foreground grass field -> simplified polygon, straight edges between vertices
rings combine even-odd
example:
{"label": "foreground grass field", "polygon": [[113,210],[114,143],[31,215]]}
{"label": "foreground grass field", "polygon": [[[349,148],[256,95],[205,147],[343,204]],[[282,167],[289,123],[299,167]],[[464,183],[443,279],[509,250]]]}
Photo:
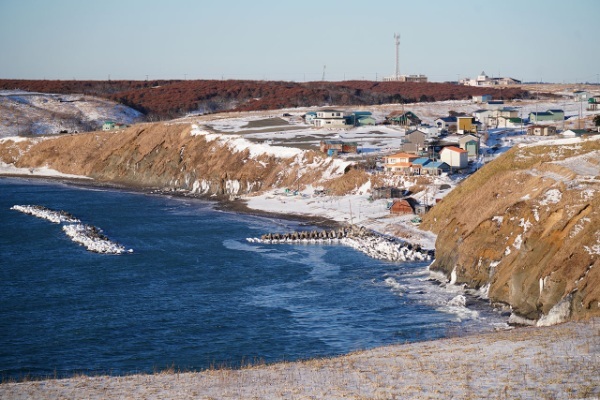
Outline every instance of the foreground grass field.
{"label": "foreground grass field", "polygon": [[214,369],[193,373],[179,373],[173,370],[152,375],[74,377],[69,379],[0,384],[0,398],[13,399],[57,399],[70,398],[103,399],[113,398],[126,399],[268,399],[276,398],[297,399],[350,399],[449,398],[474,399],[486,398],[501,399],[566,399],[597,398],[600,394],[599,378],[600,368],[600,319],[584,322],[574,322],[546,328],[524,328],[487,334],[402,345],[383,347],[328,359],[316,359],[299,362],[252,366],[237,370],[227,369]]}

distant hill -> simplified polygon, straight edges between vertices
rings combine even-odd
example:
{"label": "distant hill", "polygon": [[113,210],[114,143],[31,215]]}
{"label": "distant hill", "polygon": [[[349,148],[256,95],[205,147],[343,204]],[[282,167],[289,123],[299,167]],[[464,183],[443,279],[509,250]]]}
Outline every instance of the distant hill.
{"label": "distant hill", "polygon": [[417,83],[395,82],[354,81],[332,82],[310,82],[302,83],[277,81],[217,80],[181,80],[119,81],[4,80],[0,80],[0,90],[22,90],[45,93],[75,94],[92,95],[119,102],[143,113],[149,120],[168,119],[178,117],[190,113],[211,113],[225,111],[246,111],[301,107],[336,105],[342,106],[424,102],[449,100],[470,99],[473,95],[490,94],[496,99],[529,98],[529,93],[517,87],[499,89],[463,86],[449,83]]}

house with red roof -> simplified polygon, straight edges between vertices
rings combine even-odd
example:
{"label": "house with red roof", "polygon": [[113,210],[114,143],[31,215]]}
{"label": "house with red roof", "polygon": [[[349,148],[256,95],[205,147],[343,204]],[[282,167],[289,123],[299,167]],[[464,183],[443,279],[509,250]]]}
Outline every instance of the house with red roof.
{"label": "house with red roof", "polygon": [[454,146],[449,146],[443,148],[440,152],[440,160],[445,163],[449,165],[453,169],[462,169],[468,167],[468,151]]}

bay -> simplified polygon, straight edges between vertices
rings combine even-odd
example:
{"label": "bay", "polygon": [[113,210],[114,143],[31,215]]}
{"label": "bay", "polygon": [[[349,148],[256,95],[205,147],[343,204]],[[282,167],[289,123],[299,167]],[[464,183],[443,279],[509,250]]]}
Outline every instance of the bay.
{"label": "bay", "polygon": [[[430,279],[426,264],[416,262],[398,263],[376,260],[343,245],[250,244],[245,239],[269,232],[283,232],[314,227],[301,227],[299,222],[218,211],[211,202],[199,200],[13,178],[1,178],[0,183],[0,369],[1,378],[68,376],[78,373],[127,374],[139,372],[149,373],[166,369],[190,370],[337,355],[387,344],[425,340],[493,329],[504,324],[504,318],[483,303],[470,298],[466,308],[455,301],[460,291],[442,287]],[[86,223],[100,228],[111,239],[134,251],[130,254],[112,255],[91,253],[65,235],[60,225],[9,209],[14,205],[41,205],[54,210],[65,210]]]}

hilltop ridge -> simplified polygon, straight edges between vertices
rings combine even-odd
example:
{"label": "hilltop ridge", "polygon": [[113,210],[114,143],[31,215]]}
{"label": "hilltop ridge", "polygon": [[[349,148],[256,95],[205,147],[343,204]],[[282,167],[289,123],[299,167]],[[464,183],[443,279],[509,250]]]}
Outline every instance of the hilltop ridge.
{"label": "hilltop ridge", "polygon": [[586,141],[559,140],[545,145],[515,147],[467,179],[447,196],[424,217],[423,227],[437,233],[436,259],[430,269],[443,272],[451,281],[484,292],[493,303],[504,304],[511,309],[513,322],[543,325],[600,315],[600,155],[600,140],[596,137]]}

